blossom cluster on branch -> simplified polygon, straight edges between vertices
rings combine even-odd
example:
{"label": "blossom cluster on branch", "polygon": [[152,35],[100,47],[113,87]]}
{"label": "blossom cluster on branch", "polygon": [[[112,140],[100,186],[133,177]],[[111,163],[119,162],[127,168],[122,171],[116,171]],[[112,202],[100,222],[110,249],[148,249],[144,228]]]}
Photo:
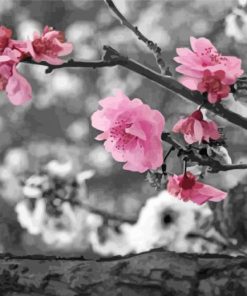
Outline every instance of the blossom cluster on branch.
{"label": "blossom cluster on branch", "polygon": [[37,32],[34,32],[33,39],[25,41],[12,39],[12,31],[4,26],[0,26],[0,90],[5,90],[10,101],[15,105],[21,105],[32,98],[32,88],[28,82],[16,69],[17,65],[22,61],[30,57],[37,62],[45,61],[51,64],[56,65],[62,64],[64,62],[58,57],[70,54],[73,48],[72,44],[65,42],[64,34],[62,32],[54,30],[53,28],[46,26],[41,35]]}

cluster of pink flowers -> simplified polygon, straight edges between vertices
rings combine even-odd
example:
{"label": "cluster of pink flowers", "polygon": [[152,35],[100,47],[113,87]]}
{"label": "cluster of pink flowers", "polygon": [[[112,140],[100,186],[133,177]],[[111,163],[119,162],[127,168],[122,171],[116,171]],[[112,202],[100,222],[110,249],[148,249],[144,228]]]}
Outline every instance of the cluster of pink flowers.
{"label": "cluster of pink flowers", "polygon": [[[100,101],[102,109],[95,112],[91,118],[93,127],[103,132],[95,138],[98,140],[104,140],[105,149],[112,154],[113,158],[120,162],[125,162],[124,169],[132,171],[144,172],[150,170],[159,168],[163,163],[163,153],[161,135],[164,128],[165,120],[160,112],[153,110],[139,99],[135,99],[131,100],[120,91],[116,96],[108,97]],[[209,40],[205,38],[195,38],[191,37],[191,44],[192,50],[185,48],[181,48],[177,49],[178,57],[175,57],[175,61],[182,64],[175,69],[184,75],[179,79],[184,85],[192,90],[196,90],[207,94],[207,98],[210,103],[215,103],[220,101],[228,96],[231,90],[231,85],[233,85],[243,72],[241,68],[241,60],[235,57],[229,56],[224,56],[219,53]],[[198,182],[196,176],[185,170],[184,174],[178,176],[176,175],[169,177],[167,187],[168,192],[174,196],[184,201],[191,201],[200,205],[208,201],[213,201],[217,202],[226,198],[227,193],[211,186]],[[189,144],[207,142],[211,140],[218,140],[220,137],[217,124],[213,121],[205,119],[200,108],[187,117],[178,121],[173,128],[173,132],[183,134],[185,141]]]}
{"label": "cluster of pink flowers", "polygon": [[[163,162],[163,153],[161,135],[165,124],[165,120],[161,113],[156,110],[152,110],[148,105],[144,104],[141,100],[136,98],[131,101],[123,92],[119,92],[114,96],[105,98],[99,102],[102,109],[95,112],[91,118],[92,126],[103,132],[96,137],[97,140],[105,140],[104,144],[106,151],[110,152],[115,160],[121,162],[125,162],[124,169],[131,171],[136,171],[142,173],[148,170],[159,168]],[[196,177],[188,172],[183,175],[170,177],[168,181],[167,190],[173,195],[185,201],[190,200],[198,204],[202,204],[208,201],[221,201],[226,197],[226,193],[211,186],[196,181]],[[174,128],[174,132],[183,132],[187,142],[192,143],[196,141],[209,140],[209,138],[218,139],[219,135],[217,127],[212,121],[203,120],[203,115],[199,109],[186,119],[179,121]]]}
{"label": "cluster of pink flowers", "polygon": [[8,97],[12,104],[17,105],[21,105],[32,98],[32,88],[26,79],[21,75],[19,73],[16,68],[19,62],[26,58],[30,57],[37,62],[45,61],[51,64],[62,64],[63,62],[59,57],[71,53],[73,44],[65,42],[63,33],[46,26],[41,36],[37,33],[34,33],[33,40],[22,41],[12,39],[12,31],[4,26],[0,26],[0,91],[6,91]]}
{"label": "cluster of pink flowers", "polygon": [[207,98],[210,103],[215,103],[220,101],[228,96],[231,90],[230,86],[234,84],[239,77],[243,74],[243,70],[241,68],[241,60],[233,56],[225,56],[221,55],[210,41],[205,38],[198,38],[191,37],[190,40],[192,50],[185,48],[178,48],[177,51],[178,56],[173,59],[181,65],[176,68],[176,71],[184,75],[180,78],[180,82],[188,88],[192,90],[197,90],[203,93],[207,93]]}

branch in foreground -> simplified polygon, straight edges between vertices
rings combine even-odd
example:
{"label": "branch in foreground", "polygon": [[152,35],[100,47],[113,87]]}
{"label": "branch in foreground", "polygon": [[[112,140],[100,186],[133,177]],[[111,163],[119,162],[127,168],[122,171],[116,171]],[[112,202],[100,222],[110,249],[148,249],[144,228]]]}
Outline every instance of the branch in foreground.
{"label": "branch in foreground", "polygon": [[143,65],[132,59],[125,57],[121,55],[114,49],[108,46],[104,46],[105,55],[103,60],[95,61],[75,61],[71,60],[61,65],[51,65],[45,62],[37,63],[29,59],[21,62],[32,64],[45,66],[49,67],[48,68],[45,73],[51,73],[54,69],[63,68],[93,68],[110,67],[120,65],[146,78],[171,91],[175,94],[183,98],[200,106],[203,104],[203,107],[221,117],[234,124],[247,130],[247,118],[243,117],[240,115],[226,108],[219,103],[215,104],[210,104],[209,102],[205,101],[205,97],[198,92],[189,90],[172,77],[168,76],[164,76]]}
{"label": "branch in foreground", "polygon": [[66,296],[91,295],[114,296],[118,295],[127,296],[173,295],[182,296],[224,296],[229,295],[234,296],[247,295],[247,259],[243,257],[233,257],[221,255],[210,255],[178,254],[157,249],[152,251],[138,255],[94,261],[81,258],[57,258],[53,256],[16,256],[1,254],[0,259],[0,295],[42,296],[46,295],[53,296],[62,295]]}
{"label": "branch in foreground", "polygon": [[247,169],[247,164],[222,164],[218,161],[208,156],[203,156],[201,155],[197,152],[191,149],[188,149],[183,145],[174,139],[173,139],[169,133],[163,133],[162,136],[162,140],[168,143],[178,150],[192,162],[197,162],[199,165],[206,166],[210,167],[210,173],[217,173],[221,171],[226,171],[238,169]]}
{"label": "branch in foreground", "polygon": [[140,40],[146,44],[148,48],[152,51],[156,59],[156,62],[160,69],[162,75],[167,73],[165,63],[161,56],[161,49],[157,44],[150,40],[146,37],[139,31],[138,27],[132,25],[122,14],[117,8],[112,0],[105,0],[105,2],[110,10],[113,14],[120,22],[123,25],[133,32],[137,37]]}

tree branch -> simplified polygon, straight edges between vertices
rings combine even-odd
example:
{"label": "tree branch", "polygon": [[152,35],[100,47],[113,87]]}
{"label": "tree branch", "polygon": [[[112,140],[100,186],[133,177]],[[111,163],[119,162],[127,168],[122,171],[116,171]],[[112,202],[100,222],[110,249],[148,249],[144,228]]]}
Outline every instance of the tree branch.
{"label": "tree branch", "polygon": [[209,166],[210,168],[209,172],[212,173],[217,173],[221,171],[226,171],[238,169],[247,169],[247,164],[222,164],[218,161],[208,156],[203,156],[198,153],[198,152],[191,149],[186,148],[185,146],[174,139],[173,139],[169,133],[163,133],[162,136],[162,140],[168,143],[178,150],[192,162],[196,162],[200,165],[205,166]]}
{"label": "tree branch", "polygon": [[122,56],[119,52],[109,46],[104,46],[105,54],[102,60],[96,61],[76,61],[70,60],[61,65],[51,65],[45,62],[37,63],[29,59],[25,60],[21,62],[32,64],[45,66],[49,67],[48,68],[45,73],[51,73],[54,69],[63,68],[93,68],[110,67],[120,65],[146,78],[171,91],[182,98],[194,103],[200,106],[200,105],[204,104],[203,107],[232,123],[247,130],[247,118],[243,117],[242,116],[227,109],[219,103],[215,104],[211,104],[207,102],[205,97],[198,92],[189,90],[172,77],[162,75],[143,65],[134,60],[127,57]]}
{"label": "tree branch", "polygon": [[145,43],[147,46],[153,53],[156,59],[156,62],[160,69],[161,73],[162,74],[166,74],[166,70],[165,63],[161,56],[161,49],[157,44],[150,40],[142,34],[139,30],[137,26],[133,26],[122,14],[117,8],[112,0],[104,0],[108,7],[111,12],[112,12],[113,16],[117,18],[123,26],[127,27],[130,30],[136,35],[138,39]]}
{"label": "tree branch", "polygon": [[229,295],[234,296],[247,295],[247,259],[243,256],[234,257],[223,255],[178,254],[159,249],[141,254],[108,259],[92,260],[86,260],[81,257],[67,258],[59,258],[55,256],[16,256],[8,254],[0,254],[0,295],[45,296],[54,296],[59,295],[63,296],[90,295],[114,296],[118,295],[127,296],[173,295],[194,296],[224,296]]}

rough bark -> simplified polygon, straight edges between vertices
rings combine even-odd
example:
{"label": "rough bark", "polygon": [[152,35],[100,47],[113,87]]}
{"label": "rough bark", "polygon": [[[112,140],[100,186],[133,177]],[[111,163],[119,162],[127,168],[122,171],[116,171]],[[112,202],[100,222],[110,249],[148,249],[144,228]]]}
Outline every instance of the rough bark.
{"label": "rough bark", "polygon": [[247,295],[247,257],[234,257],[219,255],[198,255],[178,254],[159,249],[133,256],[94,261],[86,260],[82,258],[63,258],[36,256],[17,257],[3,254],[0,258],[0,296],[39,296],[43,295],[76,296],[98,295],[115,296],[158,296],[162,295],[169,296],[175,295],[204,296],[225,295],[223,296]]}

